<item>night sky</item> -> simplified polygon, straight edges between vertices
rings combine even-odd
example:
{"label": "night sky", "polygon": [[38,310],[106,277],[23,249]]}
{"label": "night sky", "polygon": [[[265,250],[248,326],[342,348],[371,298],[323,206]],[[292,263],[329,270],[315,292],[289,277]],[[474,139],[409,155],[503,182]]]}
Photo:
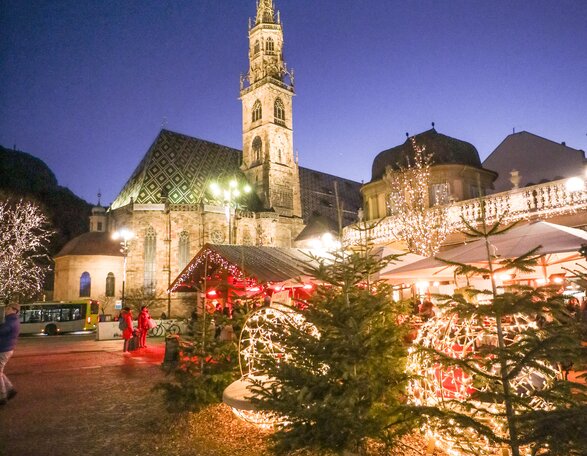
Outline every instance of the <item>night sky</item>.
{"label": "night sky", "polygon": [[[406,131],[413,135],[428,129],[433,120],[439,132],[473,143],[483,159],[513,130],[525,130],[578,149],[587,150],[587,1],[417,0],[275,0],[284,24],[286,62],[295,69],[297,95],[294,101],[294,144],[303,166],[357,180],[370,181],[372,160],[378,152],[404,142]],[[167,129],[241,149],[241,107],[238,99],[239,75],[247,71],[247,23],[255,13],[255,0],[0,0],[0,144],[39,156],[55,172],[59,183],[94,204],[100,188],[104,206],[112,202],[155,138],[165,121]]]}

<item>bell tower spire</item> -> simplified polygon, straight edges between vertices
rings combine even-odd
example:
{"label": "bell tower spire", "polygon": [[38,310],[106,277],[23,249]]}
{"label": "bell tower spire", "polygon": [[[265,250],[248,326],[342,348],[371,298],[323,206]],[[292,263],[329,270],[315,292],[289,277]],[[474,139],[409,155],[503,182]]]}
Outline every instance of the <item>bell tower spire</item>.
{"label": "bell tower spire", "polygon": [[275,18],[274,11],[273,0],[257,0],[257,13],[255,25],[262,23],[275,23]]}
{"label": "bell tower spire", "polygon": [[275,12],[273,0],[258,0],[256,17],[253,28],[249,27],[249,69],[246,75],[241,77],[241,88],[240,95],[243,111],[243,158],[242,169],[253,186],[266,209],[272,209],[281,215],[301,217],[301,202],[298,163],[294,158],[292,108],[294,92],[293,70],[288,69],[283,59],[283,32],[279,14]]}

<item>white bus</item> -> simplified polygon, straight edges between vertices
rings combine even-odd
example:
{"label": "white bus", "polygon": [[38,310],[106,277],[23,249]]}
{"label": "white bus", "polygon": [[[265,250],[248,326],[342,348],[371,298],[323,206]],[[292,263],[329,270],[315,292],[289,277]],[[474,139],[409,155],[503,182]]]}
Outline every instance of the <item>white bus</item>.
{"label": "white bus", "polygon": [[55,335],[61,333],[88,330],[95,330],[97,326],[99,314],[99,302],[90,299],[71,302],[40,302],[20,305],[21,334],[36,334],[43,333],[47,335]]}

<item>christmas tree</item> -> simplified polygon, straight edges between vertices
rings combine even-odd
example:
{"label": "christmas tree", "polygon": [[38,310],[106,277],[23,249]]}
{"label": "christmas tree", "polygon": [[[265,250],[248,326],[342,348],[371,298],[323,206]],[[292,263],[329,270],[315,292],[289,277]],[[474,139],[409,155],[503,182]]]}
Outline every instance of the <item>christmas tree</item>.
{"label": "christmas tree", "polygon": [[559,286],[528,287],[515,285],[499,291],[494,276],[509,271],[529,271],[537,263],[539,247],[517,258],[498,260],[491,253],[490,238],[506,234],[511,227],[501,227],[501,220],[489,226],[485,222],[483,201],[481,201],[482,216],[479,224],[463,220],[469,237],[477,239],[486,246],[487,258],[485,265],[469,265],[446,261],[460,274],[490,278],[491,290],[466,289],[462,293],[441,298],[440,314],[423,326],[410,359],[411,369],[422,374],[410,386],[412,399],[428,416],[428,428],[445,446],[456,454],[495,455],[499,448],[514,455],[583,455],[587,446],[587,397],[584,383],[573,382],[561,371],[575,365],[585,365],[585,351],[581,345],[580,324],[567,309]]}
{"label": "christmas tree", "polygon": [[319,285],[315,293],[302,310],[291,309],[302,313],[304,324],[286,319],[280,322],[278,327],[269,329],[275,336],[274,344],[279,347],[280,356],[264,357],[262,369],[271,381],[258,381],[252,388],[257,409],[282,417],[288,424],[279,427],[272,436],[277,452],[287,454],[299,448],[326,449],[336,451],[358,452],[368,437],[381,438],[393,427],[395,436],[411,428],[404,420],[404,393],[407,380],[405,365],[407,350],[404,340],[406,330],[400,323],[404,309],[391,301],[391,288],[388,284],[372,279],[393,257],[381,259],[364,250],[352,252],[335,252],[328,259],[314,258],[320,265],[309,271]]}

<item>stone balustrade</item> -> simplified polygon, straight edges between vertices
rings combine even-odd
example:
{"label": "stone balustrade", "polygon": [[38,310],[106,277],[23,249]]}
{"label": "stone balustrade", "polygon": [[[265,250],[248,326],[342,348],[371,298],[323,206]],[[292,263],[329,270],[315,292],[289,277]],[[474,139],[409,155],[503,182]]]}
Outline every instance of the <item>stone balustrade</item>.
{"label": "stone balustrade", "polygon": [[[555,181],[526,187],[490,195],[484,198],[486,220],[488,224],[496,221],[503,216],[503,223],[509,223],[520,220],[546,220],[553,217],[587,210],[587,192],[585,188],[577,190],[570,190],[567,179]],[[448,222],[453,232],[464,228],[463,220],[475,225],[481,218],[482,207],[480,199],[473,199],[453,203],[445,206]],[[394,217],[393,215],[380,219],[367,222],[363,224],[369,226],[369,238],[376,244],[386,244],[397,240],[394,234]],[[352,225],[345,228],[343,238],[347,244],[358,244],[361,238],[365,239],[365,232],[358,229],[358,225]]]}

